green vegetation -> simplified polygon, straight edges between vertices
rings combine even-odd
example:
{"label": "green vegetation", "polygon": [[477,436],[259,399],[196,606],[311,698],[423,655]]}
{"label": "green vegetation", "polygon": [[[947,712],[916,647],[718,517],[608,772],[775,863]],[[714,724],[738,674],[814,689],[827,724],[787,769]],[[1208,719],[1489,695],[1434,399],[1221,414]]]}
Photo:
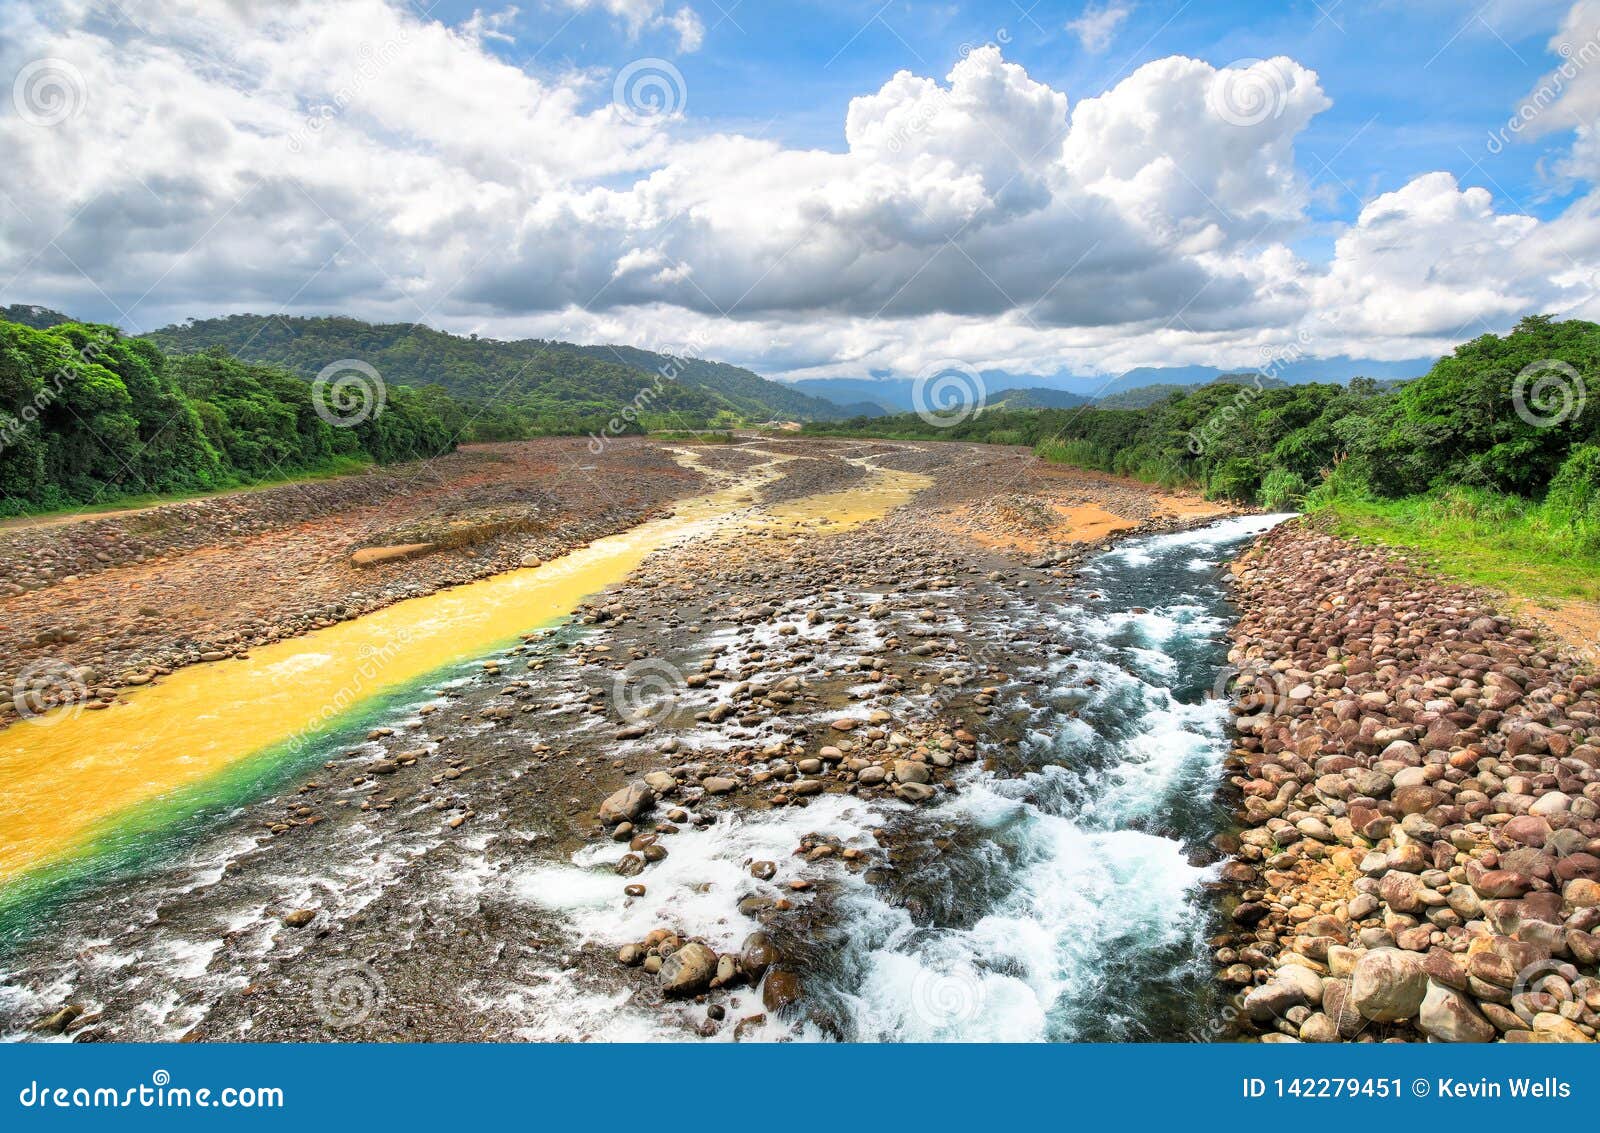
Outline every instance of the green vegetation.
{"label": "green vegetation", "polygon": [[[1320,510],[1330,529],[1344,536],[1411,548],[1439,569],[1478,584],[1537,599],[1576,599],[1600,602],[1600,564],[1592,528],[1588,535],[1560,526],[1548,495],[1542,503],[1485,489],[1445,488],[1396,500],[1342,499],[1327,504]],[[1600,455],[1600,449],[1589,447],[1590,454]]]}
{"label": "green vegetation", "polygon": [[545,340],[502,341],[474,336],[463,337],[409,324],[373,324],[350,318],[293,318],[239,315],[175,325],[145,336],[168,353],[189,353],[219,348],[235,358],[282,367],[309,379],[336,360],[357,359],[375,368],[389,385],[433,386],[470,407],[463,441],[512,439],[538,435],[614,435],[664,429],[700,429],[749,421],[840,416],[839,408],[738,367],[624,347],[590,347]]}
{"label": "green vegetation", "polygon": [[1420,549],[1455,574],[1527,595],[1600,598],[1600,325],[1534,315],[1504,336],[1486,335],[1462,345],[1418,379],[1396,385],[1357,377],[1349,385],[1244,383],[1236,376],[1185,392],[1177,389],[1146,408],[982,412],[939,428],[912,414],[806,426],[806,432],[1028,444],[1044,459],[1122,474],[1271,508],[1320,510],[1341,531]]}
{"label": "green vegetation", "polygon": [[170,359],[148,341],[125,338],[113,327],[62,322],[44,330],[0,321],[0,515],[28,514],[154,495],[190,494],[383,462],[431,456],[451,450],[466,412],[440,391],[388,386],[381,410],[352,415],[332,388],[319,394],[310,383],[278,369],[238,362],[219,351]]}

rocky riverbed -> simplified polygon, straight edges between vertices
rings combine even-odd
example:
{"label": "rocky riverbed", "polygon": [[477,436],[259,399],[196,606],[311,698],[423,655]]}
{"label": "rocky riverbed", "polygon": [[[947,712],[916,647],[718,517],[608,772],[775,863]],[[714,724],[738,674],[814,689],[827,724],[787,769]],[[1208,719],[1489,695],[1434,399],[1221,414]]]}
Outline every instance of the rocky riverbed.
{"label": "rocky riverbed", "polygon": [[1223,843],[1232,855],[1221,875],[1233,898],[1229,928],[1213,941],[1219,980],[1239,991],[1228,1020],[1268,1041],[1593,1042],[1600,1019],[1600,679],[1566,650],[1497,609],[1487,594],[1430,576],[1392,556],[1292,523],[1268,533],[1236,564],[1241,617],[1233,631],[1239,739],[1229,762],[1241,829]]}
{"label": "rocky riverbed", "polygon": [[[40,911],[37,928],[9,946],[0,1022],[7,1033],[90,1039],[458,1039],[915,1035],[926,1018],[972,1020],[948,1008],[1016,986],[1002,970],[970,975],[970,966],[912,976],[896,1022],[850,1005],[839,957],[856,955],[863,902],[919,934],[972,917],[949,903],[967,889],[999,900],[1017,883],[1002,869],[962,885],[963,873],[1018,852],[968,820],[924,819],[960,798],[963,769],[1030,790],[1052,731],[1113,687],[1108,662],[1074,660],[1101,622],[1062,620],[1061,604],[1098,599],[1104,584],[1088,563],[1110,538],[1060,542],[1020,558],[951,532],[949,517],[994,494],[1128,511],[1147,489],[1109,477],[1062,475],[1022,451],[963,445],[876,445],[765,439],[696,451],[705,468],[747,469],[776,459],[785,479],[751,493],[753,522],[663,549],[569,620],[419,689],[380,725],[340,738],[267,784],[260,798],[172,834],[154,858]],[[1146,828],[1163,822],[1133,805],[1104,844],[1161,854],[1165,893],[1189,910],[1185,848]],[[822,497],[857,512],[894,470],[929,479],[887,518],[840,528],[826,515],[782,511],[793,502]],[[1148,611],[1134,609],[1090,652],[1146,672]],[[1106,703],[1129,728],[1129,775],[1158,754],[1133,702],[1134,682]],[[1133,534],[1184,530],[1209,522],[1152,499],[1130,518]],[[1195,741],[1221,716],[1163,701],[1176,727]],[[872,937],[888,976],[900,962],[897,931]],[[1140,978],[1167,985],[1159,965]]]}
{"label": "rocky riverbed", "polygon": [[[399,601],[549,558],[639,523],[705,486],[707,477],[660,446],[625,437],[610,440],[598,455],[579,437],[471,447],[437,459],[321,481],[297,483],[116,513],[0,525],[0,689],[0,724],[24,711],[74,699],[98,709],[115,703],[119,689],[144,685],[183,666],[245,655],[251,648],[356,617]],[[741,452],[701,449],[708,467],[738,470],[752,459]],[[385,556],[383,550],[408,546],[406,555]]]}

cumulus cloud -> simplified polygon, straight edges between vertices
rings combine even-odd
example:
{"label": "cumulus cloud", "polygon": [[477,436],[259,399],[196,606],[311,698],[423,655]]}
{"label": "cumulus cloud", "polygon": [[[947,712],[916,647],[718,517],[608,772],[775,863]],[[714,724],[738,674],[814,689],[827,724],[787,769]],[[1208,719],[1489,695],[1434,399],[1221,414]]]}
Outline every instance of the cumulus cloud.
{"label": "cumulus cloud", "polygon": [[1106,51],[1113,41],[1117,32],[1131,13],[1132,6],[1109,0],[1108,4],[1087,4],[1080,17],[1066,24],[1066,28],[1075,34],[1086,51],[1098,54]]}
{"label": "cumulus cloud", "polygon": [[[1108,371],[1149,363],[1250,364],[1263,349],[1313,333],[1313,353],[1403,358],[1445,349],[1469,319],[1507,320],[1530,309],[1584,311],[1600,256],[1590,201],[1549,223],[1498,211],[1488,193],[1434,173],[1371,202],[1320,263],[1292,250],[1306,228],[1307,187],[1294,155],[1295,138],[1330,104],[1315,73],[1287,58],[1217,65],[1180,56],[1149,62],[1106,91],[1076,102],[989,47],[974,51],[941,76],[901,72],[848,104],[841,152],[795,148],[613,106],[615,76],[584,72],[537,76],[499,59],[483,41],[511,24],[481,15],[453,28],[380,0],[331,5],[166,0],[143,7],[139,29],[84,19],[71,7],[19,17],[0,46],[0,79],[50,59],[72,101],[42,101],[0,118],[0,144],[11,165],[0,202],[0,302],[41,301],[145,330],[192,314],[336,311],[510,337],[527,334],[660,345],[683,343],[781,375],[914,371],[934,357],[1023,372]],[[616,18],[648,27],[666,8],[643,0],[603,0]]]}

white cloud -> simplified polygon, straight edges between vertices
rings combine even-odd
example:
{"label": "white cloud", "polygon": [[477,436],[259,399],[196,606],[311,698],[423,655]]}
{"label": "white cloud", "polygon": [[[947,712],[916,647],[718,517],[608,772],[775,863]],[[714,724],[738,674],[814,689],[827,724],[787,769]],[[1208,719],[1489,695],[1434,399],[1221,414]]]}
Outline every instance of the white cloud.
{"label": "white cloud", "polygon": [[666,0],[556,0],[561,4],[580,11],[594,9],[604,10],[624,26],[630,39],[637,39],[646,30],[668,29],[677,36],[679,52],[688,53],[698,50],[703,41],[705,28],[698,14],[688,6],[681,7],[669,14],[666,10]]}
{"label": "white cloud", "polygon": [[[679,118],[640,121],[611,107],[612,75],[538,77],[498,59],[482,41],[510,24],[482,15],[451,29],[379,0],[330,5],[168,2],[145,5],[138,30],[88,25],[74,13],[19,16],[0,45],[0,80],[43,58],[68,63],[83,94],[80,111],[52,127],[0,115],[0,148],[10,162],[0,214],[0,302],[41,302],[146,329],[194,314],[334,311],[505,336],[535,334],[656,344],[702,341],[704,351],[777,373],[911,372],[942,356],[1020,372],[1113,371],[1142,363],[1244,365],[1310,331],[1313,353],[1405,359],[1446,349],[1473,319],[1505,323],[1530,310],[1592,312],[1600,236],[1592,197],[1550,222],[1498,211],[1488,193],[1432,173],[1370,203],[1320,263],[1290,250],[1307,229],[1307,188],[1293,151],[1297,137],[1329,103],[1315,73],[1284,57],[1226,69],[1183,56],[1156,60],[1077,104],[990,47],[973,52],[941,78],[901,72],[848,105],[843,152],[791,148],[734,134],[697,134]],[[663,5],[605,0],[617,18],[656,19]]]}
{"label": "white cloud", "polygon": [[1108,0],[1107,4],[1088,4],[1079,18],[1066,24],[1066,28],[1077,36],[1085,50],[1097,54],[1106,51],[1113,41],[1117,32],[1131,13],[1132,6],[1113,0]]}

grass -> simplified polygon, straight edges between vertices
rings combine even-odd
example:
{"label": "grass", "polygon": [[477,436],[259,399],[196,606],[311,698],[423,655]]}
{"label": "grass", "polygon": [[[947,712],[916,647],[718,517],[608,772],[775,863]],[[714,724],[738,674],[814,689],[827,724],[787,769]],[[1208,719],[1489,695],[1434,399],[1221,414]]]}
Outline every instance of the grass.
{"label": "grass", "polygon": [[1381,543],[1411,550],[1436,570],[1525,599],[1600,601],[1600,560],[1570,526],[1551,523],[1537,503],[1494,493],[1454,489],[1394,500],[1335,499],[1313,511],[1337,534],[1363,541]]}

